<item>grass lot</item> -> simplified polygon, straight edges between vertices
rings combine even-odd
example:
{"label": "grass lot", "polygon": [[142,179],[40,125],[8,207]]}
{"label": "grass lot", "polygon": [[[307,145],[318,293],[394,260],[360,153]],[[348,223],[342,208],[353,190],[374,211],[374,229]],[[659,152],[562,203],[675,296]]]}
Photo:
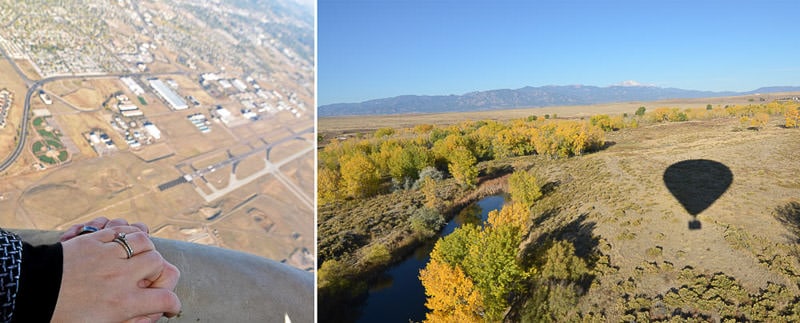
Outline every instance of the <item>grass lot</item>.
{"label": "grass lot", "polygon": [[47,124],[44,120],[44,118],[39,117],[32,120],[32,123],[37,133],[42,140],[39,140],[32,143],[31,151],[38,160],[49,165],[55,165],[61,162],[66,162],[69,158],[69,154],[60,139],[60,136],[51,131],[47,131]]}

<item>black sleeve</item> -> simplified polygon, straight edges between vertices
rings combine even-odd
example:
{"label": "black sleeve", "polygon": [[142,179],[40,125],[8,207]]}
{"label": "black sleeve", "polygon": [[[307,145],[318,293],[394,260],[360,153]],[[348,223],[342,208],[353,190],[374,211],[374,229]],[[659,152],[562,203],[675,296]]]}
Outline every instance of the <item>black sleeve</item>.
{"label": "black sleeve", "polygon": [[59,294],[63,269],[63,251],[60,243],[50,245],[34,246],[23,242],[22,260],[16,304],[12,318],[14,322],[49,322],[53,314]]}
{"label": "black sleeve", "polygon": [[7,232],[0,229],[0,322],[10,322],[13,316],[18,292],[20,273],[20,268],[23,245],[21,240],[15,235]]}

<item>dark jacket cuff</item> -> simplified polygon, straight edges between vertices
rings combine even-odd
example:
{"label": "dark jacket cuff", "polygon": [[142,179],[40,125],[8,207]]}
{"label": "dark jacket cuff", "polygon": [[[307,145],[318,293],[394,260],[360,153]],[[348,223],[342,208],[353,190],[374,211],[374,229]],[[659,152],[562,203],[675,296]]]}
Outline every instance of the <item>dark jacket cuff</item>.
{"label": "dark jacket cuff", "polygon": [[33,246],[27,243],[23,243],[23,251],[19,287],[13,319],[16,322],[49,322],[53,314],[59,294],[63,269],[63,251],[60,243],[51,245]]}

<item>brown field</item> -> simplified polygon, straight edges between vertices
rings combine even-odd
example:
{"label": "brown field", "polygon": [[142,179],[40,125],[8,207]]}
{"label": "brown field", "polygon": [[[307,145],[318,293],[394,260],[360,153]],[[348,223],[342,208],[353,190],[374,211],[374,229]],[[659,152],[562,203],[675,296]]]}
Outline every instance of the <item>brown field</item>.
{"label": "brown field", "polygon": [[84,86],[83,81],[79,79],[69,79],[65,80],[61,80],[50,82],[44,85],[44,89],[49,92],[55,95],[60,96],[64,96],[75,92],[80,89]]}
{"label": "brown field", "polygon": [[[41,79],[41,75],[39,75],[37,71],[33,68],[33,66],[30,61],[26,60],[15,60],[15,62],[20,68],[27,78],[34,81],[39,80]],[[4,75],[11,75],[9,74],[1,74]]]}
{"label": "brown field", "polygon": [[240,161],[237,166],[236,177],[238,179],[243,179],[248,177],[261,170],[263,170],[266,165],[264,161],[264,157],[263,154],[255,154],[257,155],[250,156]]}
{"label": "brown field", "polygon": [[157,143],[146,146],[138,151],[132,152],[144,161],[148,162],[169,156],[170,155],[175,153],[166,143],[162,142],[161,143]]}
{"label": "brown field", "polygon": [[468,120],[508,120],[526,118],[532,115],[542,117],[546,114],[556,115],[560,118],[573,118],[588,117],[598,114],[617,115],[627,113],[632,116],[638,107],[645,106],[649,112],[658,107],[682,108],[704,108],[708,104],[715,106],[756,104],[760,103],[758,98],[762,97],[768,102],[778,98],[790,95],[796,96],[800,93],[775,93],[758,96],[753,95],[743,96],[693,99],[679,99],[643,102],[631,102],[576,106],[567,106],[515,109],[487,111],[400,115],[368,116],[320,117],[318,121],[319,131],[327,136],[334,134],[345,132],[349,133],[358,131],[365,132],[385,127],[406,128],[421,124],[450,124]]}
{"label": "brown field", "polygon": [[127,88],[116,78],[104,78],[102,79],[89,79],[81,80],[77,79],[63,80],[52,82],[45,85],[45,89],[60,97],[70,103],[71,105],[80,110],[92,110],[101,108],[103,102],[107,100],[113,93]]}
{"label": "brown field", "polygon": [[[532,160],[534,172],[547,182],[560,182],[556,195],[543,201],[535,210],[544,211],[548,207],[560,208],[558,215],[541,224],[545,227],[584,214],[593,229],[592,234],[600,239],[600,248],[620,270],[613,274],[598,278],[601,288],[591,289],[582,303],[584,310],[595,304],[609,309],[620,295],[613,292],[611,286],[629,277],[641,282],[636,292],[654,296],[676,286],[674,273],[662,265],[668,263],[677,270],[689,265],[698,273],[712,274],[722,272],[733,277],[749,292],[756,293],[770,281],[788,286],[793,293],[800,292],[793,282],[798,277],[785,271],[800,268],[796,259],[786,266],[766,266],[761,260],[766,252],[767,257],[783,257],[789,255],[791,249],[777,248],[796,239],[787,227],[774,217],[777,209],[800,199],[800,166],[794,153],[800,149],[797,129],[783,129],[774,121],[762,131],[739,131],[738,121],[733,119],[720,119],[708,121],[657,125],[611,133],[608,138],[614,145],[604,151],[563,161]],[[667,167],[674,163],[690,159],[708,159],[724,164],[733,172],[733,182],[726,192],[697,217],[703,227],[699,230],[689,230],[687,224],[692,218],[665,186],[662,175]],[[652,260],[663,267],[643,272],[635,268]],[[746,235],[734,235],[743,229]],[[659,249],[658,256],[653,256],[654,249]]]}
{"label": "brown field", "polygon": [[[298,248],[314,249],[313,214],[307,210],[301,210],[296,207],[301,203],[294,200],[290,193],[282,196],[271,196],[261,195],[243,205],[232,213],[224,215],[223,219],[211,227],[218,230],[223,246],[231,244],[241,246],[243,251],[266,256],[272,259],[280,260],[287,259]],[[270,176],[264,185],[273,186],[281,185]],[[313,267],[313,262],[304,264],[290,264],[303,268]]]}
{"label": "brown field", "polygon": [[237,144],[230,135],[221,129],[213,129],[208,133],[202,133],[190,122],[185,117],[184,113],[172,113],[149,118],[162,132],[168,143],[178,156],[185,158],[199,155],[213,150],[219,147],[225,147]]}
{"label": "brown field", "polygon": [[84,110],[92,110],[101,108],[103,102],[106,98],[103,94],[98,91],[94,89],[86,88],[82,88],[63,97],[63,98],[72,105],[79,109]]}
{"label": "brown field", "polygon": [[268,155],[268,159],[273,163],[281,162],[283,160],[290,157],[299,151],[308,148],[312,143],[304,141],[294,139],[280,144],[276,146],[272,147]]}
{"label": "brown field", "polygon": [[228,186],[232,169],[232,165],[227,165],[217,169],[209,174],[205,175],[206,180],[216,189],[222,189]]}
{"label": "brown field", "polygon": [[288,163],[281,167],[280,170],[289,180],[296,184],[299,188],[305,192],[313,192],[314,190],[315,179],[314,172],[314,152],[312,151],[294,161]]}
{"label": "brown field", "polygon": [[[230,129],[236,136],[244,140],[261,136],[268,134],[280,132],[285,132],[284,130],[285,124],[270,117],[265,118],[265,119],[254,122],[248,121],[242,125],[231,128]],[[275,136],[270,136],[272,137],[279,138],[283,136],[282,134]],[[220,127],[225,125],[219,124]]]}

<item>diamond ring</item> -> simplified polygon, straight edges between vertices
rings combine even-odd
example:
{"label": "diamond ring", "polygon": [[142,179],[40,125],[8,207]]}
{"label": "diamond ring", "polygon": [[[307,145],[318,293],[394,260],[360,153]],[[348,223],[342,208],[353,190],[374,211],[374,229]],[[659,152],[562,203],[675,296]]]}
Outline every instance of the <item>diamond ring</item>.
{"label": "diamond ring", "polygon": [[130,259],[134,254],[133,250],[126,240],[126,234],[123,232],[118,232],[113,240],[113,242],[115,242],[121,245],[125,250],[127,256],[126,259]]}

